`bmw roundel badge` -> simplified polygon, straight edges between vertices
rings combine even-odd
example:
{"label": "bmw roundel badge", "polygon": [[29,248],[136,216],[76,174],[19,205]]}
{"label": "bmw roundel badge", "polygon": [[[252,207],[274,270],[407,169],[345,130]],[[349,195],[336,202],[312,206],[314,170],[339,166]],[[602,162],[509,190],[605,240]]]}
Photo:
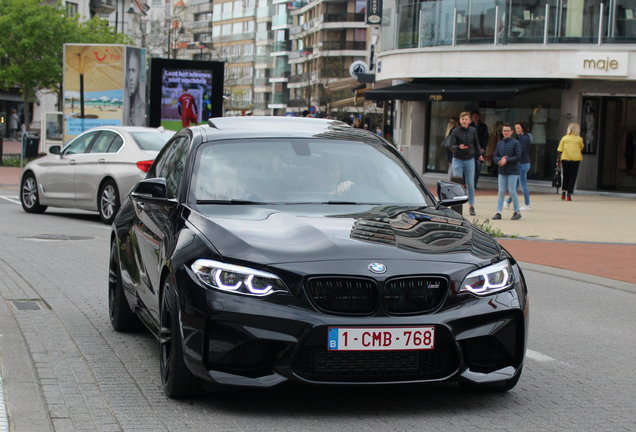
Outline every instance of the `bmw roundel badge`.
{"label": "bmw roundel badge", "polygon": [[387,269],[385,265],[380,263],[373,263],[369,264],[368,269],[372,272],[378,274],[385,273]]}

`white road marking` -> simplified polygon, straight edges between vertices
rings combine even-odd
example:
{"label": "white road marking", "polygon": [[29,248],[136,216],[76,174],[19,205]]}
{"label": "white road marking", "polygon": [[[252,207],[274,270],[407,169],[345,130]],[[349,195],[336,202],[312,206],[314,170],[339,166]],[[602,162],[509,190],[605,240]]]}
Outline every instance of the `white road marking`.
{"label": "white road marking", "polygon": [[0,198],[4,199],[13,203],[21,205],[21,203],[18,197],[10,196],[0,196]]}
{"label": "white road marking", "polygon": [[533,360],[540,362],[555,362],[559,363],[563,365],[571,366],[569,364],[553,358],[549,356],[539,352],[528,349],[526,349],[526,357]]}

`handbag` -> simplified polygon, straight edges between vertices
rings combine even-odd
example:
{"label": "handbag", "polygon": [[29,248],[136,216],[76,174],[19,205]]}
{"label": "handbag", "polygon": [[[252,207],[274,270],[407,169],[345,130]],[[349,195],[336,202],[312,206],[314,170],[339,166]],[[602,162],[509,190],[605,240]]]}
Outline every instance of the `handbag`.
{"label": "handbag", "polygon": [[552,186],[556,188],[558,194],[558,190],[562,185],[561,168],[558,164],[555,169],[555,174],[552,181]]}

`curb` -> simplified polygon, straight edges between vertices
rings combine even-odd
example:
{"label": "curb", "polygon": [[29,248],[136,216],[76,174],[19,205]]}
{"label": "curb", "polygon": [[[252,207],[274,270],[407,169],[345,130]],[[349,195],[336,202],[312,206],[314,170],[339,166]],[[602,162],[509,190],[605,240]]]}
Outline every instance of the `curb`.
{"label": "curb", "polygon": [[564,278],[581,282],[598,285],[607,288],[632,294],[636,294],[636,284],[632,284],[627,282],[605,278],[587,274],[583,274],[574,271],[553,267],[546,266],[524,262],[519,262],[523,271],[532,271]]}
{"label": "curb", "polygon": [[9,431],[33,431],[52,432],[54,428],[49,415],[49,411],[43,396],[41,385],[28,347],[14,315],[7,304],[5,299],[0,296],[0,327],[2,331],[2,345],[0,349],[0,367],[4,392]]}

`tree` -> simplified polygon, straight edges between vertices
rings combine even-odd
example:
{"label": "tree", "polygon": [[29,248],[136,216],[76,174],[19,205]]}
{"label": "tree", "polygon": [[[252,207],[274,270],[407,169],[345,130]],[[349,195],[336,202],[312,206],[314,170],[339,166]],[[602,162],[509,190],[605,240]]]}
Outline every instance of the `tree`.
{"label": "tree", "polygon": [[0,88],[18,87],[25,105],[25,123],[29,123],[30,115],[28,102],[34,101],[36,91],[40,89],[53,89],[57,92],[62,81],[63,67],[63,43],[125,43],[129,41],[126,36],[115,33],[104,20],[94,18],[81,24],[76,16],[68,16],[60,2],[53,5],[37,0],[0,0],[0,27],[3,31],[3,36],[0,40]]}

